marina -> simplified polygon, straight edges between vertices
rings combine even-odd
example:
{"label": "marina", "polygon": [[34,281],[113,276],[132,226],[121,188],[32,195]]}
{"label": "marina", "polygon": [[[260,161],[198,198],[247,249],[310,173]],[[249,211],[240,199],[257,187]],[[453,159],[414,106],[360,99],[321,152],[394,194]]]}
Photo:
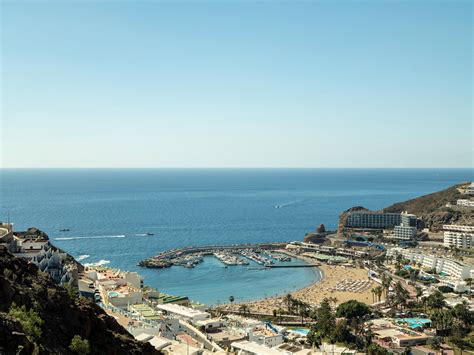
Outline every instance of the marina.
{"label": "marina", "polygon": [[193,268],[203,261],[204,256],[213,256],[218,260],[226,267],[230,266],[247,265],[251,262],[255,263],[264,267],[271,267],[276,261],[281,263],[291,261],[291,257],[287,255],[282,248],[286,245],[283,243],[267,243],[250,245],[249,244],[225,246],[204,246],[190,247],[166,251],[148,259],[139,262],[139,266],[147,268],[167,268],[175,265],[189,268]]}

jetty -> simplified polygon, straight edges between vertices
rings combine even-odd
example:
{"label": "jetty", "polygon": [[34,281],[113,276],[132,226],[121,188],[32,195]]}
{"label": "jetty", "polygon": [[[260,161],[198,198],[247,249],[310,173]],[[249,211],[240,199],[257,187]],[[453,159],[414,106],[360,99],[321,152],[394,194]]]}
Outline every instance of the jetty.
{"label": "jetty", "polygon": [[139,262],[138,266],[148,268],[166,268],[175,265],[179,265],[191,268],[201,262],[204,256],[214,256],[226,266],[235,265],[248,265],[247,259],[255,262],[261,265],[268,266],[273,264],[273,259],[284,261],[288,261],[292,259],[287,256],[278,256],[277,251],[285,248],[287,243],[281,242],[276,243],[242,244],[227,245],[193,246],[169,250],[162,252],[157,255]]}
{"label": "jetty", "polygon": [[267,268],[300,268],[317,267],[321,265],[317,264],[304,264],[296,265],[288,264],[286,265],[266,265]]}

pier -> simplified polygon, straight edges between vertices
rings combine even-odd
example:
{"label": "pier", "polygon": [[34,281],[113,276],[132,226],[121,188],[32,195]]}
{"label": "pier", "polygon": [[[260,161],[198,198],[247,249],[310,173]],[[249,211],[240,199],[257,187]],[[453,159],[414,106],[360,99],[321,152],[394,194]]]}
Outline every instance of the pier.
{"label": "pier", "polygon": [[281,261],[289,261],[292,259],[287,256],[279,256],[271,252],[285,248],[287,243],[262,243],[260,244],[224,245],[204,246],[193,246],[165,251],[153,257],[140,261],[138,265],[142,267],[151,268],[166,268],[175,265],[179,265],[191,268],[195,266],[200,262],[204,256],[214,256],[226,266],[235,265],[247,265],[248,263],[245,258],[266,267],[273,265],[273,259]]}
{"label": "pier", "polygon": [[267,265],[264,267],[271,268],[304,268],[313,267],[317,267],[320,265],[312,264],[302,264],[300,265]]}

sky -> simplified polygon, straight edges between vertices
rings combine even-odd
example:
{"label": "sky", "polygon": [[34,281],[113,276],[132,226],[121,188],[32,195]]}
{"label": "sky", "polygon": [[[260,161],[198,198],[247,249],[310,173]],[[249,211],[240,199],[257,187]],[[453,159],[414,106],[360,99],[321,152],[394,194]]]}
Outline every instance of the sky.
{"label": "sky", "polygon": [[467,167],[473,167],[473,6],[470,1],[191,1],[43,1],[1,0],[1,167]]}

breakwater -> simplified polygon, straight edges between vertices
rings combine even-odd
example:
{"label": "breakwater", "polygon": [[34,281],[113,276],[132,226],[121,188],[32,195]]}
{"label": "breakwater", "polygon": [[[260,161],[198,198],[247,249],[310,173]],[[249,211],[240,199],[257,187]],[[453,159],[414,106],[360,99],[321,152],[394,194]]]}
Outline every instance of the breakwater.
{"label": "breakwater", "polygon": [[194,267],[202,261],[204,256],[214,256],[226,266],[235,265],[247,265],[249,260],[264,266],[269,266],[273,264],[274,260],[283,261],[290,261],[291,257],[275,252],[286,247],[286,243],[261,243],[259,244],[223,245],[199,246],[193,246],[165,251],[153,257],[140,261],[138,266],[148,268],[166,268],[175,265],[179,265],[190,268]]}

